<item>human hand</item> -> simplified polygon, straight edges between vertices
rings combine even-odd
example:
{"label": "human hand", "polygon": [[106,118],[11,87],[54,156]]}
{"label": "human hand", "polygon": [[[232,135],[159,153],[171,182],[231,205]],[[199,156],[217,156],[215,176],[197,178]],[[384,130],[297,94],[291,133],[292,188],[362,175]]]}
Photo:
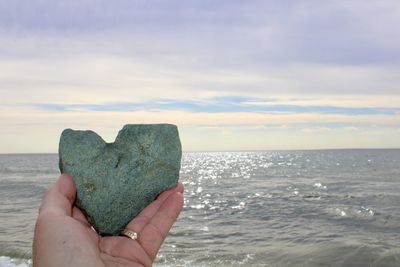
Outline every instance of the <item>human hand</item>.
{"label": "human hand", "polygon": [[154,259],[159,249],[180,212],[183,205],[183,185],[179,183],[177,187],[162,193],[134,219],[128,224],[126,228],[136,232],[139,237],[135,240],[121,236],[113,236],[103,237],[98,235],[91,227],[83,213],[74,205],[76,194],[76,188],[72,179],[68,174],[62,174],[56,184],[45,193],[36,224],[33,246],[33,266],[38,267],[86,266],[84,267],[107,266],[151,266]]}

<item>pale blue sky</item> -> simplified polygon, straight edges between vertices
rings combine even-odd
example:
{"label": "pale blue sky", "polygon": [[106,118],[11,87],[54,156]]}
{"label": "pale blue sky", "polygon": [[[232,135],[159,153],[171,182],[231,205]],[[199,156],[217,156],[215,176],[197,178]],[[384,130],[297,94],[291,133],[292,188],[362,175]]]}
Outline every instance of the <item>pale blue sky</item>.
{"label": "pale blue sky", "polygon": [[400,147],[400,4],[397,0],[378,1],[344,0],[320,1],[88,1],[0,1],[0,137],[0,153],[23,152],[57,152],[59,133],[65,128],[94,129],[111,142],[123,124],[169,122],[179,125],[184,150],[292,149],[374,147]]}

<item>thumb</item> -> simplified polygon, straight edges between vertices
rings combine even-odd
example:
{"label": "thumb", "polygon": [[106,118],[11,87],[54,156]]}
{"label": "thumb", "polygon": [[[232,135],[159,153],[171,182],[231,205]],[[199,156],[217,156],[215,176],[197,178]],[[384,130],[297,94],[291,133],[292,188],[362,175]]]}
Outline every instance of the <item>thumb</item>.
{"label": "thumb", "polygon": [[56,215],[66,215],[71,216],[72,210],[73,205],[76,197],[76,188],[72,178],[69,174],[64,173],[59,178],[55,185],[54,185],[46,191],[43,198],[41,207],[38,213],[50,212]]}

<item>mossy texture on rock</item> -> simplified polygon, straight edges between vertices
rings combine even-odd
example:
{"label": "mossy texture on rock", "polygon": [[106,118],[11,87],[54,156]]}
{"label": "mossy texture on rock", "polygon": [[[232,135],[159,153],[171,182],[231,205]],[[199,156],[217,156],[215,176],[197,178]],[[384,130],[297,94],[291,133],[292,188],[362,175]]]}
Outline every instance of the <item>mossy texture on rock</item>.
{"label": "mossy texture on rock", "polygon": [[69,129],[64,130],[60,139],[59,149],[60,171],[68,173],[72,176],[77,187],[77,199],[76,204],[87,216],[89,221],[101,235],[119,235],[129,221],[133,219],[142,210],[155,199],[158,194],[177,185],[181,160],[181,146],[177,126],[168,124],[124,125],[120,131],[114,143],[106,143],[99,135],[92,131],[77,131]]}

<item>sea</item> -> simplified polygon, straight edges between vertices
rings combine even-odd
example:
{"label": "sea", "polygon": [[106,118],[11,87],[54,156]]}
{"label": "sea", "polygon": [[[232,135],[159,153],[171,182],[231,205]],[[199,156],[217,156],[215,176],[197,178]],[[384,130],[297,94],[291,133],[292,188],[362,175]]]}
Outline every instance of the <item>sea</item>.
{"label": "sea", "polygon": [[[344,150],[218,152],[196,152],[183,154],[180,179],[185,186],[185,197],[184,208],[157,257],[154,266],[191,266],[195,267],[222,266],[253,266],[286,267],[292,266],[385,267],[400,266],[400,149],[350,149]],[[59,176],[57,154],[2,154],[0,158],[0,267],[31,267],[31,246],[35,222],[43,193]]]}

